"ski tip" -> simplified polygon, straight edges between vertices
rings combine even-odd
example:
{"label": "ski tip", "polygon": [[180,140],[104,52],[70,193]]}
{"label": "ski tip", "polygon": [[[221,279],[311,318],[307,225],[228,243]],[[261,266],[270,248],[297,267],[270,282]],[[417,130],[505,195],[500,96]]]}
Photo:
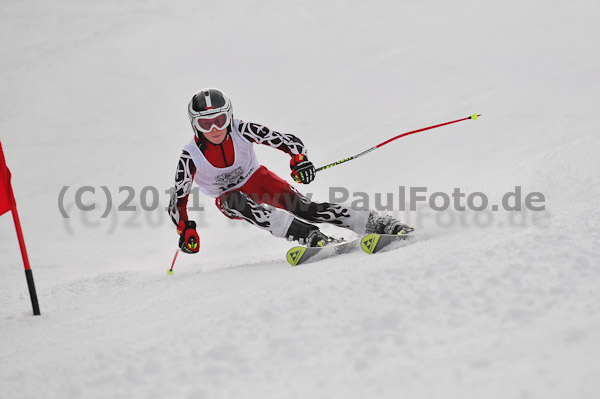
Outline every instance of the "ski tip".
{"label": "ski tip", "polygon": [[369,254],[373,254],[374,251],[380,236],[379,234],[371,234],[364,236],[361,241],[361,248],[365,253]]}
{"label": "ski tip", "polygon": [[306,247],[300,246],[296,246],[288,251],[287,254],[287,258],[288,264],[289,262],[291,266],[296,266],[300,261],[302,257],[302,256],[306,250]]}
{"label": "ski tip", "polygon": [[479,119],[477,118],[483,115],[479,114],[472,114],[470,117],[471,119],[475,120]]}

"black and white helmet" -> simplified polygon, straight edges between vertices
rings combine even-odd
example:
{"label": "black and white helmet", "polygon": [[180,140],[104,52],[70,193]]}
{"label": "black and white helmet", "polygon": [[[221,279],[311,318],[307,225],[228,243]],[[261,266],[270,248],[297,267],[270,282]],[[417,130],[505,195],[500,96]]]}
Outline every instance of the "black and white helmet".
{"label": "black and white helmet", "polygon": [[232,106],[229,98],[223,91],[213,88],[209,88],[201,90],[194,94],[188,106],[188,112],[191,123],[197,138],[201,138],[203,133],[208,133],[214,128],[221,129],[230,126],[233,121]]}

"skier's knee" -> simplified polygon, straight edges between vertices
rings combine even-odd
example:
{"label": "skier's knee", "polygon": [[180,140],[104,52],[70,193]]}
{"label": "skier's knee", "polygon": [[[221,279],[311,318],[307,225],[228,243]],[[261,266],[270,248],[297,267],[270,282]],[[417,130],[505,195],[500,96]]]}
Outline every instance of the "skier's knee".
{"label": "skier's knee", "polygon": [[237,192],[233,192],[226,196],[222,203],[223,207],[228,210],[234,210],[240,212],[244,210],[248,203],[248,198],[245,194],[235,191]]}

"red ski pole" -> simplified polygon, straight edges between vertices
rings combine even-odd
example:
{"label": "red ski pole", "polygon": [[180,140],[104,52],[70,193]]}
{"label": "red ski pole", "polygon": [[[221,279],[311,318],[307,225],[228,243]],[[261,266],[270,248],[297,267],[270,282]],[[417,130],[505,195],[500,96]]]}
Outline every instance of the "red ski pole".
{"label": "red ski pole", "polygon": [[435,125],[420,129],[408,132],[398,135],[379,144],[369,149],[358,154],[332,163],[318,168],[315,170],[318,172],[322,170],[327,169],[360,157],[402,137],[432,129],[455,123],[471,119],[476,120],[482,114],[473,114],[471,116],[457,120]]}

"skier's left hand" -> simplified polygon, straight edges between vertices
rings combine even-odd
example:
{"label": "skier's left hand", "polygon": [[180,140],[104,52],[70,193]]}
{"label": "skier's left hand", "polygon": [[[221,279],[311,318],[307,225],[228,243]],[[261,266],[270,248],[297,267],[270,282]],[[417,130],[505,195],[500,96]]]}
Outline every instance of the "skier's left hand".
{"label": "skier's left hand", "polygon": [[314,180],[316,172],[316,170],[312,162],[307,159],[306,155],[300,154],[296,154],[290,161],[291,177],[298,183],[308,184]]}

